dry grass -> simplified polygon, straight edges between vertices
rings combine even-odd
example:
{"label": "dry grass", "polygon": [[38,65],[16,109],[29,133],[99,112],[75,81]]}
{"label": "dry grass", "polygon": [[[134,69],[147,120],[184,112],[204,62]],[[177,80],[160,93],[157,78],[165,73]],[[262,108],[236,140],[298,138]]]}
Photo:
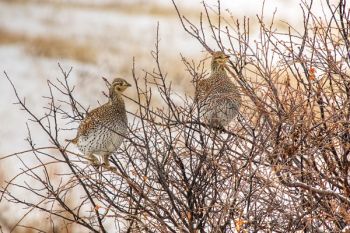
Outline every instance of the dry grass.
{"label": "dry grass", "polygon": [[96,50],[87,44],[78,44],[72,40],[57,38],[53,37],[39,37],[33,38],[29,40],[26,46],[28,51],[33,54],[40,56],[51,58],[66,58],[76,60],[85,63],[95,63],[97,54],[96,55]]}
{"label": "dry grass", "polygon": [[2,28],[0,28],[0,44],[15,43],[21,42],[21,41],[25,40],[25,36],[6,30]]}
{"label": "dry grass", "polygon": [[34,55],[46,57],[51,58],[63,58],[70,59],[85,63],[95,63],[97,55],[96,49],[90,45],[86,43],[77,43],[76,41],[67,39],[59,38],[52,36],[43,37],[41,36],[32,37],[24,34],[18,33],[13,32],[5,29],[0,29],[0,45],[3,44],[19,43],[23,44],[28,52]]}
{"label": "dry grass", "polygon": [[[111,11],[120,12],[131,15],[141,15],[143,14],[152,16],[165,17],[177,17],[177,14],[170,1],[167,6],[165,5],[158,4],[154,2],[145,3],[135,2],[131,3],[119,2],[118,1],[111,3],[98,4],[85,2],[75,2],[67,1],[63,2],[59,0],[53,0],[49,1],[45,0],[2,0],[7,3],[18,4],[50,4],[57,7],[67,7],[91,10]],[[188,17],[195,16],[199,16],[194,10],[188,9],[181,9],[181,12]]]}

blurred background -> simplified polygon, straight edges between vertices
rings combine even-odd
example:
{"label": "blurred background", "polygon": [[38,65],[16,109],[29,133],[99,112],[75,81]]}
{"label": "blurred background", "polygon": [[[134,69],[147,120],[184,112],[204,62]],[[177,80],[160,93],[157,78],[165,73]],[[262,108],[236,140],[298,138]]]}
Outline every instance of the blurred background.
{"label": "blurred background", "polygon": [[[42,114],[47,101],[42,97],[48,95],[47,81],[62,78],[58,63],[67,71],[73,67],[70,77],[71,84],[76,85],[75,93],[81,103],[93,108],[106,101],[102,93],[106,86],[100,77],[104,76],[111,80],[116,77],[123,77],[132,82],[131,68],[135,57],[136,75],[143,76],[143,70],[153,71],[154,63],[150,52],[155,48],[157,23],[159,23],[160,51],[161,65],[176,89],[183,94],[193,95],[193,87],[190,79],[181,60],[181,54],[188,59],[198,61],[208,56],[200,44],[183,30],[171,0],[10,0],[0,0],[0,72],[6,71],[16,86],[21,97],[25,97],[27,105],[37,114]],[[25,140],[27,136],[26,124],[28,116],[15,105],[15,95],[3,73],[0,74],[0,157],[27,149],[28,145]],[[297,26],[303,21],[298,1],[278,0],[266,0],[265,6],[264,20],[272,19],[272,13],[276,10],[277,26],[284,27],[283,20]],[[252,17],[251,34],[257,33],[258,28],[254,23],[257,14],[261,13],[263,1],[259,0],[221,0],[222,10],[227,13],[227,19],[232,22],[245,16]],[[182,14],[195,23],[199,23],[199,16],[203,8],[201,4],[202,0],[177,0],[176,2]],[[22,165],[15,159],[0,160],[0,185],[14,176]],[[9,213],[17,211],[17,207],[0,201],[0,224],[5,212]],[[32,134],[38,144],[49,145],[48,139],[36,133],[34,125]],[[209,0],[205,2],[215,9],[218,2]],[[131,87],[125,94],[131,97],[136,97]],[[6,218],[10,225],[18,218]],[[70,132],[68,137],[73,137],[76,132]],[[232,17],[228,17],[227,9]],[[213,43],[212,48],[217,49]]]}
{"label": "blurred background", "polygon": [[[73,67],[70,81],[77,86],[76,92],[83,104],[94,106],[98,105],[97,101],[103,102],[103,96],[101,92],[105,89],[104,83],[100,77],[104,76],[111,80],[116,77],[131,79],[132,60],[135,56],[136,72],[142,76],[142,70],[151,71],[154,66],[150,52],[155,48],[157,23],[159,23],[160,41],[160,52],[162,67],[168,74],[169,78],[178,89],[189,94],[193,91],[189,78],[182,63],[180,54],[189,59],[200,60],[208,55],[196,40],[188,35],[182,28],[171,0],[0,0],[0,71],[6,71],[18,89],[21,96],[26,98],[26,103],[36,111],[40,112],[45,101],[42,97],[48,94],[47,81],[62,77],[58,64],[59,62],[66,71]],[[1,74],[0,83],[0,118],[3,123],[0,129],[0,153],[5,154],[20,150],[25,143],[23,139],[26,134],[24,125],[26,117],[18,110],[18,106],[14,105],[14,94],[3,74]],[[265,2],[265,19],[271,18],[273,11],[277,10],[277,19],[296,22],[301,21],[298,2],[284,0],[270,0]],[[255,14],[260,14],[262,5],[261,0],[239,1],[222,0],[222,11],[228,10],[235,18],[228,18],[231,22],[244,16],[255,18]],[[201,0],[177,0],[176,2],[182,14],[197,23],[202,9]],[[217,1],[211,1],[205,2],[215,9]],[[133,96],[132,87],[127,94]],[[250,31],[254,34],[254,24]]]}

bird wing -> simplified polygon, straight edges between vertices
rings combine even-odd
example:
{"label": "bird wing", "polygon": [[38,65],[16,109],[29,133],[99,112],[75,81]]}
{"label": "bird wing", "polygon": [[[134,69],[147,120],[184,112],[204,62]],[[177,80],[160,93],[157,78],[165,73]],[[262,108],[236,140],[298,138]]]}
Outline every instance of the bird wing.
{"label": "bird wing", "polygon": [[78,130],[79,132],[79,136],[81,135],[86,136],[90,130],[94,129],[99,120],[101,114],[101,110],[102,110],[104,106],[101,106],[101,107],[94,109],[88,113],[84,120],[81,123]]}
{"label": "bird wing", "polygon": [[206,98],[209,91],[208,88],[208,80],[206,79],[202,80],[201,79],[198,83],[195,93],[195,102],[201,101],[202,100]]}

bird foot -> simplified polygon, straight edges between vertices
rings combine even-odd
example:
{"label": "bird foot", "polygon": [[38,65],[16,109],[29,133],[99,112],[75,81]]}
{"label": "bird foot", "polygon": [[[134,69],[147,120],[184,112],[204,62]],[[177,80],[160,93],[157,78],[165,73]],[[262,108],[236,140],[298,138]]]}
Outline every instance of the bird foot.
{"label": "bird foot", "polygon": [[108,170],[112,172],[116,172],[118,170],[116,168],[109,165],[109,163],[107,164],[103,163],[102,166],[107,170]]}
{"label": "bird foot", "polygon": [[225,130],[226,129],[222,126],[218,126],[220,127],[217,127],[217,130],[220,132],[218,133],[223,133]]}
{"label": "bird foot", "polygon": [[92,165],[94,169],[99,170],[100,166],[100,164],[98,163],[91,163],[91,165]]}
{"label": "bird foot", "polygon": [[225,132],[225,128],[221,125],[217,125],[213,126],[213,129],[219,133],[221,133]]}
{"label": "bird foot", "polygon": [[98,169],[100,166],[100,164],[98,160],[95,156],[90,156],[89,159],[91,165],[96,169]]}
{"label": "bird foot", "polygon": [[109,166],[109,170],[112,172],[116,173],[117,171],[116,167]]}
{"label": "bird foot", "polygon": [[105,160],[101,165],[105,167],[109,167],[110,165],[109,161],[107,160]]}

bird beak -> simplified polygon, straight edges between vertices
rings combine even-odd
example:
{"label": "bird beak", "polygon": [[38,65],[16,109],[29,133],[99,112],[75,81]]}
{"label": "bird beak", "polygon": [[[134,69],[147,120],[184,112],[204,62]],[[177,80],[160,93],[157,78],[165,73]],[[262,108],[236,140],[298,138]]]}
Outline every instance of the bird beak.
{"label": "bird beak", "polygon": [[230,56],[229,55],[225,55],[224,59],[223,57],[221,61],[222,64],[226,64],[227,62],[228,61],[229,61]]}
{"label": "bird beak", "polygon": [[131,84],[127,83],[126,82],[125,86],[129,87],[133,86]]}
{"label": "bird beak", "polygon": [[229,60],[230,56],[225,54],[225,57],[222,59],[225,64],[228,60]]}

